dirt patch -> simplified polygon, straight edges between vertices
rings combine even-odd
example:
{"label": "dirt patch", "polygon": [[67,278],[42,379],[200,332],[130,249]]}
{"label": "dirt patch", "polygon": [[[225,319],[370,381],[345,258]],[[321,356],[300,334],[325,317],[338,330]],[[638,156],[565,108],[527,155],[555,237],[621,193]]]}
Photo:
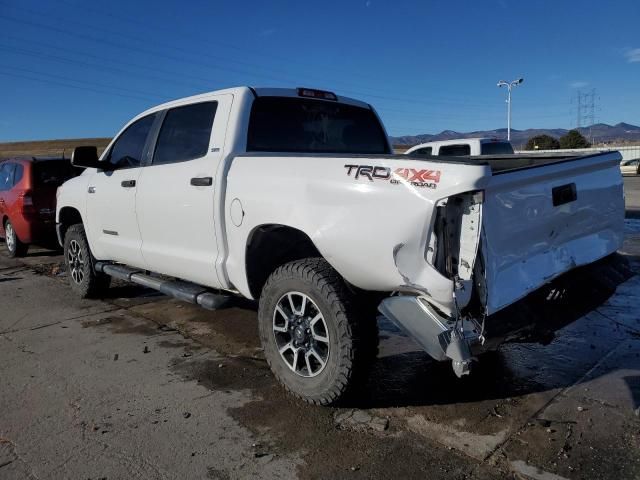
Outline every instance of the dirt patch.
{"label": "dirt patch", "polygon": [[138,320],[122,315],[120,316],[109,316],[93,320],[86,320],[81,322],[83,328],[91,327],[108,326],[111,332],[117,334],[138,334],[146,336],[151,336],[160,334],[167,331],[166,327],[160,326],[146,320]]}
{"label": "dirt patch", "polygon": [[[249,389],[259,399],[228,411],[238,422],[252,431],[258,440],[256,455],[283,455],[301,451],[305,465],[298,468],[299,478],[377,478],[381,479],[414,478],[505,478],[501,472],[480,466],[458,453],[439,447],[422,437],[403,430],[401,422],[385,424],[383,428],[345,428],[344,417],[353,418],[353,410],[342,408],[314,407],[293,398],[277,384],[264,360],[252,358],[226,358],[222,360],[178,360],[172,369],[186,380],[195,380],[212,390]],[[372,412],[365,415],[374,418],[381,418]]]}
{"label": "dirt patch", "polygon": [[198,306],[188,304],[171,299],[162,299],[161,301],[135,306],[128,310],[135,314],[151,319],[155,322],[167,325],[178,330],[184,335],[222,354],[252,357],[260,354],[261,348],[259,339],[256,312],[252,309],[242,308],[231,302],[229,307],[214,311],[204,310]]}
{"label": "dirt patch", "polygon": [[184,378],[190,380],[195,380],[210,390],[251,390],[259,395],[266,394],[277,386],[265,361],[259,358],[227,357],[213,360],[209,359],[205,360],[196,359],[192,360],[188,358],[180,357],[173,363],[172,370]]}
{"label": "dirt patch", "polygon": [[179,341],[163,340],[158,342],[158,346],[164,348],[186,349],[191,350],[199,350],[202,348],[193,342],[189,341]]}
{"label": "dirt patch", "polygon": [[585,411],[578,422],[569,421],[563,422],[532,422],[504,448],[504,453],[513,461],[522,461],[538,467],[547,472],[567,478],[640,478],[640,458],[637,454],[640,448],[639,423],[630,418],[623,418],[616,412],[606,408]]}
{"label": "dirt patch", "polygon": [[64,261],[54,261],[56,262],[41,263],[30,265],[31,269],[38,274],[43,275],[55,277],[61,277],[66,275],[66,266]]}

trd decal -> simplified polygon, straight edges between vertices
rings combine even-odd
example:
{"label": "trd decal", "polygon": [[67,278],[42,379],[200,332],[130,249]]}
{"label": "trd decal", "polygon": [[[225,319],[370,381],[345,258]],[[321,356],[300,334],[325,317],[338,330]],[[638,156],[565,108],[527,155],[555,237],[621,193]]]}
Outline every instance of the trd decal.
{"label": "trd decal", "polygon": [[354,179],[365,178],[370,181],[379,180],[388,180],[391,184],[408,183],[414,186],[430,188],[435,189],[440,180],[441,172],[436,170],[405,168],[397,168],[392,172],[390,168],[386,167],[365,165],[343,165],[347,170],[347,175],[351,177],[353,172]]}

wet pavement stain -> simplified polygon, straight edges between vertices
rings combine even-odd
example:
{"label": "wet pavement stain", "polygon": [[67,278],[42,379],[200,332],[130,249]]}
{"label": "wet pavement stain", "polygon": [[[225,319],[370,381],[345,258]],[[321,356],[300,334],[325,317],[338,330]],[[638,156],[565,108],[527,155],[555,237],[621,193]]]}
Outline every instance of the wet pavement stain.
{"label": "wet pavement stain", "polygon": [[112,316],[91,320],[81,322],[83,327],[95,327],[104,325],[108,327],[111,333],[120,334],[139,334],[145,336],[152,336],[160,334],[166,331],[163,327],[148,321],[144,321],[131,318],[123,314],[119,316]]}
{"label": "wet pavement stain", "polygon": [[[250,389],[256,400],[239,407],[229,409],[229,413],[240,423],[251,430],[259,441],[261,452],[270,455],[282,455],[300,450],[305,464],[298,469],[298,478],[399,478],[424,478],[427,474],[434,478],[505,478],[496,472],[469,465],[467,461],[461,461],[457,453],[436,448],[432,443],[419,436],[401,429],[399,425],[391,425],[386,430],[374,429],[367,433],[360,429],[353,430],[343,429],[336,423],[336,415],[346,409],[310,406],[286,394],[273,378],[265,362],[257,359],[226,358],[222,368],[217,361],[186,361],[174,366],[174,371],[187,380],[196,380],[211,390],[240,389]],[[389,458],[393,458],[394,469],[380,471],[379,464]],[[442,476],[434,475],[433,462],[437,462]]]}

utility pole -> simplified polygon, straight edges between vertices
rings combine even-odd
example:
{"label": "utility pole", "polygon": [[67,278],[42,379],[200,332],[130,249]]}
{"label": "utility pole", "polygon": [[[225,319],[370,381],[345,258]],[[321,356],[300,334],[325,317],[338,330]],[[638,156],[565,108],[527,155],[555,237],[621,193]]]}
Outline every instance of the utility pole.
{"label": "utility pole", "polygon": [[508,90],[507,99],[506,101],[507,105],[507,140],[510,141],[511,139],[510,133],[511,129],[511,94],[512,88],[521,84],[524,80],[523,78],[519,78],[515,80],[510,82],[500,80],[497,84],[498,87],[506,86]]}
{"label": "utility pole", "polygon": [[582,92],[579,89],[577,92],[577,113],[576,128],[579,129],[582,127],[582,116],[583,106],[582,102],[583,96]]}
{"label": "utility pole", "polygon": [[576,94],[576,112],[577,116],[576,121],[576,128],[579,129],[589,127],[589,134],[588,134],[590,142],[593,143],[593,136],[592,127],[596,122],[597,96],[596,89],[591,89],[591,92],[583,92],[578,90]]}

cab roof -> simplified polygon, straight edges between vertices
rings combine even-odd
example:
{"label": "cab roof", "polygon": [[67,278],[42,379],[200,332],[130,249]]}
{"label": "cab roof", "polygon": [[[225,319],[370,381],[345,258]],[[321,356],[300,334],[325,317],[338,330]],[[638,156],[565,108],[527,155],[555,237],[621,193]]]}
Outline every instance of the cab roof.
{"label": "cab roof", "polygon": [[[241,86],[226,89],[211,91],[196,95],[181,98],[174,100],[152,107],[138,116],[139,117],[151,112],[165,109],[180,105],[184,103],[190,103],[200,100],[205,101],[212,96],[217,95],[229,94],[236,95],[253,95],[257,97],[268,96],[293,97],[300,98],[310,98],[299,95],[299,91],[305,87],[295,88],[251,87],[247,86]],[[366,108],[371,108],[368,103],[344,96],[340,96],[336,95],[338,103],[343,103]],[[317,98],[314,100],[323,101],[329,101]]]}

